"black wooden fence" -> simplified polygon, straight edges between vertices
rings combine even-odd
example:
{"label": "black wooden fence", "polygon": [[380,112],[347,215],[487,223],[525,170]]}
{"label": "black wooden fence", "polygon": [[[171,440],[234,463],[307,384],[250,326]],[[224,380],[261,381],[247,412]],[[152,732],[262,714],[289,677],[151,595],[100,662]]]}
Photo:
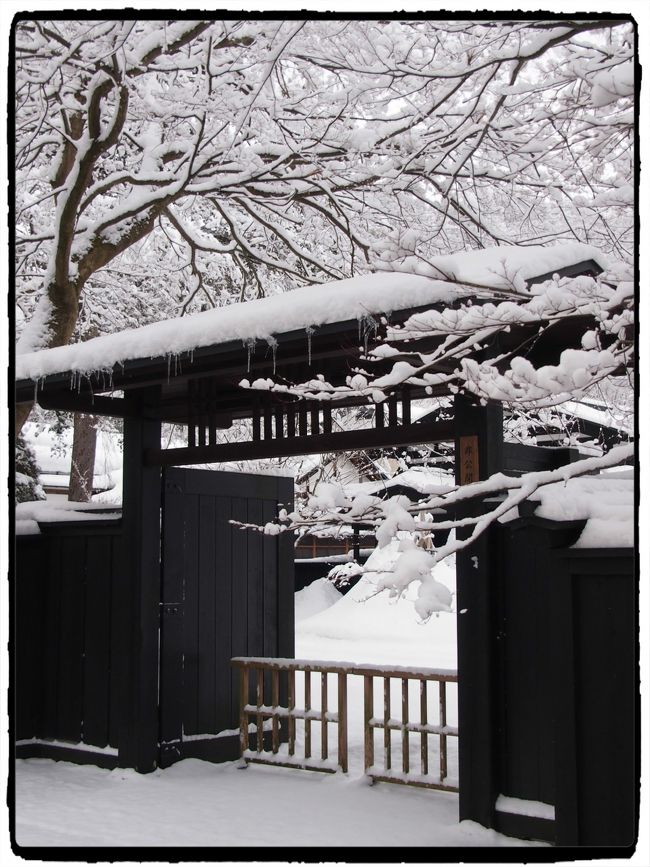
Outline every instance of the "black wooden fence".
{"label": "black wooden fence", "polygon": [[[550,521],[530,514],[490,530],[492,560],[482,620],[487,632],[465,632],[463,653],[484,655],[487,674],[483,689],[470,690],[459,665],[460,762],[479,764],[486,774],[479,793],[466,793],[469,814],[481,811],[484,823],[513,836],[546,839],[559,845],[631,847],[636,839],[638,800],[638,704],[637,617],[634,551],[629,548],[584,549],[571,547],[584,527],[585,521]],[[458,558],[461,570],[472,572],[460,562],[472,557],[472,550]],[[471,712],[473,728],[462,725]],[[466,596],[458,605],[472,607]],[[539,810],[537,804],[548,805],[549,811]]]}
{"label": "black wooden fence", "polygon": [[[229,521],[263,523],[274,519],[279,503],[292,507],[293,480],[279,477],[173,469],[165,473],[163,487],[161,569],[151,590],[157,597],[153,698],[147,714],[155,724],[138,734],[147,740],[157,765],[165,766],[181,758],[195,756],[216,761],[238,757],[239,684],[229,665],[233,654],[293,657],[293,539],[285,534],[279,537],[241,530]],[[124,526],[119,516],[40,524],[41,534],[16,537],[14,685],[17,756],[47,756],[109,767],[133,766],[127,755],[132,713],[128,671],[133,664],[134,607],[126,560]]]}
{"label": "black wooden fence", "polygon": [[[128,597],[123,583],[121,522],[119,518],[102,520],[62,522],[42,525],[41,535],[18,536],[16,546],[15,602],[15,723],[18,755],[51,755],[51,742],[66,744],[61,757],[82,761],[91,757],[94,763],[107,767],[116,766],[120,733],[120,712],[125,699],[123,693],[127,612],[125,608]],[[84,753],[74,745],[85,746]]]}

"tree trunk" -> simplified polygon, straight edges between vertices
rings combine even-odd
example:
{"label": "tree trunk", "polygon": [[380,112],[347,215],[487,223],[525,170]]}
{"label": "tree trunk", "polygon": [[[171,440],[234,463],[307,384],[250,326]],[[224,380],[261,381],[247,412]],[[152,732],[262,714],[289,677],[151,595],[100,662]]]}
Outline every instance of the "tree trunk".
{"label": "tree trunk", "polygon": [[74,418],[74,432],[70,478],[68,500],[74,502],[89,502],[92,494],[97,435],[96,420],[94,416],[75,413]]}

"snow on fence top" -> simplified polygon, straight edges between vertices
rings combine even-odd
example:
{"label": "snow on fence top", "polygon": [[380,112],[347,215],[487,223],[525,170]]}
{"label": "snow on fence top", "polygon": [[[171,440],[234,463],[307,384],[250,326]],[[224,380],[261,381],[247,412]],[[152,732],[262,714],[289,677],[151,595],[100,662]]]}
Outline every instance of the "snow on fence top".
{"label": "snow on fence top", "polygon": [[274,335],[355,319],[438,303],[447,303],[476,293],[477,284],[488,289],[520,288],[528,279],[592,259],[603,267],[607,264],[595,248],[575,242],[549,247],[521,247],[505,246],[438,257],[426,265],[426,275],[386,271],[325,284],[300,287],[282,294],[241,304],[234,304],[186,317],[172,319],[62,347],[21,354],[16,357],[16,378],[36,380],[47,375],[69,371],[85,374],[95,371],[110,371],[115,365],[129,360],[182,354],[198,348],[234,341],[273,340]]}
{"label": "snow on fence top", "polygon": [[105,505],[94,502],[90,503],[80,503],[65,501],[45,501],[17,502],[15,509],[15,535],[40,535],[39,523],[80,522],[115,520],[119,517],[115,512],[107,510]]}
{"label": "snow on fence top", "polygon": [[[539,501],[540,505],[535,510],[534,516],[559,521],[588,520],[573,548],[634,548],[634,475],[632,469],[621,472],[569,479],[565,482],[557,482],[538,489],[532,497],[533,501]],[[518,517],[518,510],[514,509],[499,520],[507,521]]]}

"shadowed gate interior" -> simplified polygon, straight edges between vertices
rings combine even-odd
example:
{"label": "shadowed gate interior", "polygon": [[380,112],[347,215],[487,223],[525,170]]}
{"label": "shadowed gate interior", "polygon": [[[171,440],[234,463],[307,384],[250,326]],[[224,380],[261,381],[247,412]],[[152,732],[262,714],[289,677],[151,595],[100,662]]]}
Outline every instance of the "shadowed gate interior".
{"label": "shadowed gate interior", "polygon": [[217,761],[233,760],[239,756],[239,684],[236,671],[231,670],[230,659],[238,655],[277,657],[294,656],[293,540],[290,534],[271,535],[239,529],[232,521],[262,525],[273,520],[282,506],[291,509],[293,501],[293,478],[170,468],[163,475],[160,661],[160,745],[159,766],[165,767],[182,758],[194,757]]}

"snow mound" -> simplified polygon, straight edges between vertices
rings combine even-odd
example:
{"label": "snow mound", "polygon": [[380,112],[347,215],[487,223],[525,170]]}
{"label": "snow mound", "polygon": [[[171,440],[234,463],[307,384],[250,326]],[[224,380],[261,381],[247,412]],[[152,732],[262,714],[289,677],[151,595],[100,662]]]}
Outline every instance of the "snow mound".
{"label": "snow mound", "polygon": [[327,609],[338,602],[343,596],[327,578],[320,578],[295,594],[295,621],[300,622]]}
{"label": "snow mound", "polygon": [[[421,582],[413,581],[399,598],[391,597],[388,591],[380,589],[382,578],[387,577],[400,556],[399,543],[396,539],[383,549],[376,549],[365,564],[366,568],[377,570],[363,574],[357,584],[334,604],[299,623],[295,631],[302,634],[349,641],[361,641],[365,639],[384,642],[408,641],[413,637],[427,641],[425,633],[432,637],[439,628],[443,620],[448,619],[450,628],[455,631],[455,618],[443,615],[439,618],[433,617],[426,623],[421,623],[415,607]],[[455,564],[444,561],[434,567],[435,580],[447,588],[450,595],[455,591]]]}

